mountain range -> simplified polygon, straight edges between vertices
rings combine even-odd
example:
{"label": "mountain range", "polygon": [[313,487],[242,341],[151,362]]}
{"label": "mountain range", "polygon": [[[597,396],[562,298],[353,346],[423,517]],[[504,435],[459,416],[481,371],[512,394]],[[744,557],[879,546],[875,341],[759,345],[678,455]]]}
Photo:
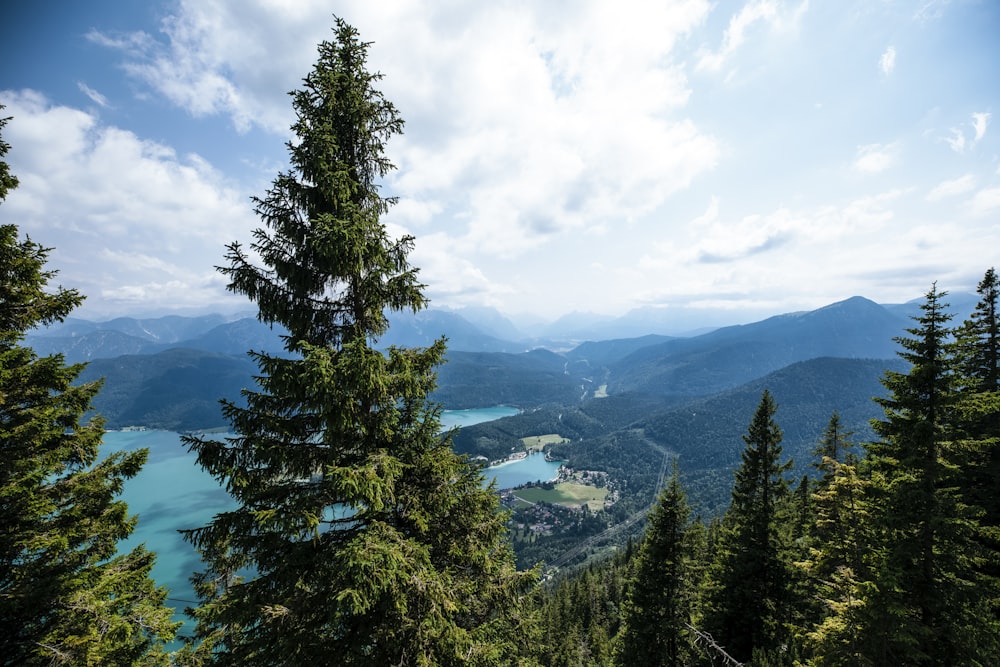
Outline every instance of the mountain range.
{"label": "mountain range", "polygon": [[[632,351],[651,342],[665,342],[668,338],[699,339],[707,332],[719,341],[744,328],[754,331],[777,328],[797,320],[816,321],[819,317],[809,318],[810,313],[792,313],[741,326],[711,327],[697,325],[690,314],[679,320],[677,312],[650,308],[633,311],[617,318],[575,313],[548,324],[534,327],[528,335],[504,315],[491,308],[467,308],[459,310],[430,309],[414,314],[392,314],[390,330],[378,343],[383,346],[424,346],[445,335],[450,350],[470,352],[495,352],[518,353],[541,347],[560,353],[568,353],[574,359],[613,347]],[[251,314],[222,315],[213,314],[194,317],[172,315],[155,318],[119,318],[99,322],[73,318],[27,334],[27,341],[40,355],[62,352],[68,361],[75,362],[133,354],[153,354],[176,346],[234,355],[244,354],[249,349],[279,353],[283,348],[280,330],[260,322]],[[917,311],[918,303],[878,305],[859,296],[827,307],[849,308],[866,304],[876,317],[895,318],[904,322]],[[973,295],[960,294],[949,297],[956,312],[969,312],[976,300]],[[603,345],[609,341],[617,341],[613,346]],[[847,313],[849,319],[858,315]]]}
{"label": "mountain range", "polygon": [[[608,510],[610,523],[629,522],[655,499],[659,471],[665,458],[676,454],[693,506],[707,516],[723,510],[749,420],[764,388],[775,396],[786,455],[795,461],[794,475],[809,474],[812,450],[834,410],[861,444],[874,436],[869,423],[882,415],[872,398],[885,394],[880,381],[886,370],[905,371],[895,339],[911,328],[920,303],[881,305],[859,296],[810,311],[790,313],[683,337],[655,330],[641,335],[577,341],[584,319],[577,319],[572,338],[523,338],[509,321],[492,311],[430,311],[392,318],[390,329],[377,345],[425,346],[444,335],[449,346],[432,399],[447,410],[507,405],[521,409],[518,415],[463,428],[453,435],[453,446],[461,453],[496,461],[524,448],[520,438],[555,434],[563,442],[549,446],[549,453],[576,469],[604,471],[621,491],[620,500]],[[93,403],[109,429],[136,426],[177,431],[225,428],[219,399],[242,403],[242,391],[255,389],[256,368],[247,350],[283,354],[282,331],[248,317],[208,317],[120,318],[101,323],[75,319],[29,334],[26,342],[40,354],[63,353],[69,361],[87,362],[78,381],[104,381]],[[975,300],[964,296],[951,299],[957,322],[970,313]],[[527,562],[545,557],[546,537],[518,555]],[[606,319],[596,325],[609,331]]]}
{"label": "mountain range", "polygon": [[[695,336],[680,337],[658,334],[574,343],[569,340],[507,339],[495,334],[514,335],[517,329],[500,315],[487,310],[469,311],[481,322],[491,322],[495,328],[486,332],[457,312],[432,310],[395,318],[380,345],[423,346],[444,335],[448,340],[447,364],[440,366],[434,399],[450,410],[504,404],[528,410],[547,405],[573,406],[604,395],[654,397],[666,405],[709,396],[737,387],[796,363],[816,358],[891,359],[896,355],[893,338],[904,333],[918,304],[880,305],[861,297],[855,297],[811,311],[780,315],[749,324],[725,327]],[[104,378],[104,388],[94,403],[111,428],[136,425],[177,430],[223,427],[218,398],[239,401],[243,388],[253,388],[254,365],[245,354],[249,350],[282,354],[282,332],[251,317],[226,318],[218,314],[196,317],[120,318],[100,323],[74,319],[29,334],[26,342],[41,355],[62,352],[70,362],[88,362],[80,381]]]}

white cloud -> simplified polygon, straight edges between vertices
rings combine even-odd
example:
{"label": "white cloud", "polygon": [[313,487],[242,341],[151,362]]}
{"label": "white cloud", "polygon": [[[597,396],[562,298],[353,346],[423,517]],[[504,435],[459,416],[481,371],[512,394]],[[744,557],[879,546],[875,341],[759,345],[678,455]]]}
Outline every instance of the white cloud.
{"label": "white cloud", "polygon": [[155,45],[153,38],[148,34],[142,31],[113,35],[106,34],[93,29],[84,36],[89,41],[98,45],[123,51],[133,56],[139,56]]}
{"label": "white cloud", "polygon": [[719,72],[733,54],[743,46],[755,24],[762,23],[773,30],[780,30],[797,26],[808,7],[808,0],[804,0],[793,8],[786,10],[779,6],[779,0],[753,0],[743,6],[739,12],[731,17],[728,26],[723,35],[720,47],[717,51],[702,50],[697,63],[697,69],[715,72]]}
{"label": "white cloud", "polygon": [[949,6],[955,0],[926,0],[915,12],[914,17],[917,21],[924,22],[936,21],[942,17]]}
{"label": "white cloud", "polygon": [[508,285],[492,281],[472,261],[455,251],[455,240],[440,232],[419,237],[410,259],[413,265],[420,267],[419,279],[430,287],[426,292],[436,305],[446,305],[453,307],[480,305],[497,305],[502,295],[509,294],[514,290]]}
{"label": "white cloud", "polygon": [[884,171],[890,167],[894,161],[895,145],[869,144],[858,147],[854,165],[857,170],[867,173],[876,173]]}
{"label": "white cloud", "polygon": [[972,129],[972,135],[971,139],[967,139],[964,126],[950,128],[951,136],[944,139],[956,153],[964,153],[967,148],[971,149],[985,136],[991,117],[990,112],[976,112],[971,114],[972,120],[970,124]]}
{"label": "white cloud", "polygon": [[106,97],[97,91],[88,86],[82,82],[77,83],[79,89],[90,99],[101,107],[105,108],[109,107],[109,103]]}
{"label": "white cloud", "polygon": [[760,21],[773,21],[777,16],[778,10],[776,2],[772,0],[757,0],[747,4],[736,14],[731,17],[728,27],[724,33],[722,43],[718,51],[703,53],[698,62],[698,69],[713,71],[719,71],[729,56],[742,46],[745,40],[748,29],[754,24]]}
{"label": "white cloud", "polygon": [[4,91],[2,96],[13,119],[5,129],[5,139],[12,145],[8,161],[21,182],[0,209],[0,220],[13,223],[43,245],[54,247],[50,258],[62,284],[82,290],[92,308],[114,310],[113,302],[123,299],[132,304],[142,294],[150,309],[189,306],[228,300],[212,269],[222,261],[225,243],[241,238],[256,225],[246,197],[197,155],[179,156],[167,146],[142,139],[123,129],[103,125],[87,112],[53,104],[37,93]]}
{"label": "white cloud", "polygon": [[970,191],[975,187],[976,179],[972,174],[967,174],[957,178],[941,182],[930,191],[926,197],[927,201],[939,201],[946,198],[966,193]]}
{"label": "white cloud", "polygon": [[718,218],[720,206],[719,197],[713,196],[710,201],[705,213],[691,221],[691,227],[703,227],[715,222]]}
{"label": "white cloud", "polygon": [[[433,220],[467,251],[512,257],[565,232],[601,233],[611,223],[638,219],[714,167],[720,157],[718,142],[682,114],[691,92],[682,65],[671,52],[675,44],[703,20],[710,8],[707,0],[689,0],[651,5],[640,0],[612,4],[595,0],[575,5],[572,12],[557,11],[547,4],[502,6],[469,3],[458,8],[417,1],[374,3],[356,0],[337,9],[372,45],[369,66],[386,74],[380,86],[407,121],[407,133],[392,142],[392,155],[400,170],[393,175],[392,190],[408,203],[391,218],[408,228]],[[139,36],[117,40],[99,35],[92,38],[120,48],[129,56],[128,70],[193,115],[226,114],[241,131],[254,125],[284,134],[291,120],[286,91],[296,87],[315,59],[315,43],[330,36],[331,17],[326,2],[300,3],[285,8],[264,0],[181,1],[176,14],[164,22],[163,42],[153,44]]]}
{"label": "white cloud", "polygon": [[951,136],[944,138],[952,150],[958,153],[964,152],[966,144],[965,136],[962,130],[958,128],[950,128]]}
{"label": "white cloud", "polygon": [[882,54],[879,60],[879,67],[883,74],[887,76],[892,73],[895,67],[896,57],[896,51],[893,46],[889,46]]}
{"label": "white cloud", "polygon": [[978,143],[984,136],[991,117],[991,114],[987,112],[972,113],[973,123],[974,137],[972,141],[973,144]]}
{"label": "white cloud", "polygon": [[768,216],[749,215],[735,223],[717,222],[711,225],[701,242],[691,249],[696,261],[703,263],[717,263],[743,259],[769,251],[788,243],[798,226],[797,221],[787,209],[781,209]]}
{"label": "white cloud", "polygon": [[979,190],[974,196],[969,204],[971,212],[974,216],[984,216],[992,213],[1000,208],[1000,187],[991,187]]}
{"label": "white cloud", "polygon": [[93,30],[88,36],[91,41],[122,51],[127,58],[124,69],[172,102],[195,116],[227,114],[241,133],[255,125],[280,134],[286,133],[292,119],[286,93],[297,86],[315,56],[317,43],[328,36],[331,19],[328,7],[306,3],[282,7],[272,2],[236,2],[180,0],[176,13],[162,20],[162,40],[141,32],[111,36]]}
{"label": "white cloud", "polygon": [[[911,280],[928,266],[928,243],[940,242],[939,265],[977,261],[988,251],[990,216],[997,211],[993,160],[985,148],[991,117],[978,102],[949,97],[924,115],[921,126],[965,156],[963,171],[925,155],[909,121],[891,130],[898,143],[867,143],[885,135],[885,118],[913,118],[933,81],[894,70],[914,38],[911,9],[889,6],[832,23],[799,0],[693,0],[548,3],[498,3],[338,0],[336,10],[370,42],[369,67],[386,75],[378,85],[399,108],[407,129],[389,145],[389,156],[401,168],[383,185],[401,200],[386,219],[393,235],[410,231],[418,237],[412,258],[437,305],[489,302],[550,315],[563,308],[602,309],[665,295],[683,295],[691,303],[821,299],[865,292],[856,276],[871,267]],[[221,287],[211,265],[220,261],[220,244],[257,225],[244,195],[203,160],[112,126],[95,113],[41,102],[37,122],[25,123],[29,94],[24,93],[17,119],[17,169],[23,185],[0,213],[27,222],[40,241],[51,237],[67,285],[76,265],[95,295],[121,300],[205,299]],[[315,43],[331,36],[331,5],[321,0],[175,0],[157,7],[172,13],[158,30],[120,34],[92,31],[90,41],[116,51],[144,105],[154,96],[184,111],[164,112],[155,137],[183,136],[186,146],[205,130],[204,116],[218,117],[249,133],[242,139],[224,136],[235,166],[269,164],[268,175],[281,168],[292,113],[286,91],[297,88],[315,60]],[[893,76],[893,96],[862,100],[851,71]],[[932,52],[942,76],[960,77],[966,55]],[[104,92],[127,89],[88,72],[77,75]],[[98,108],[100,93],[81,83],[80,109]],[[853,38],[884,51],[842,51]],[[899,20],[890,45],[884,28],[888,16]],[[122,123],[134,110],[116,93]],[[725,85],[745,74],[755,85]],[[879,185],[894,189],[865,197]],[[185,250],[195,263],[185,269]]]}
{"label": "white cloud", "polygon": [[[633,271],[622,271],[629,284],[650,285],[641,292],[639,300],[649,303],[689,303],[722,308],[726,304],[743,309],[765,307],[773,312],[796,309],[793,304],[810,304],[815,307],[856,294],[870,295],[863,276],[873,266],[880,266],[891,276],[918,264],[926,251],[919,246],[933,235],[933,225],[913,227],[911,218],[897,214],[915,191],[895,189],[841,203],[795,209],[782,207],[768,212],[746,214],[736,220],[717,219],[709,225],[689,226],[682,232],[675,231],[642,255]],[[942,238],[962,236],[945,225]],[[906,298],[912,298],[913,282],[904,285]],[[887,248],[885,238],[895,239]]]}

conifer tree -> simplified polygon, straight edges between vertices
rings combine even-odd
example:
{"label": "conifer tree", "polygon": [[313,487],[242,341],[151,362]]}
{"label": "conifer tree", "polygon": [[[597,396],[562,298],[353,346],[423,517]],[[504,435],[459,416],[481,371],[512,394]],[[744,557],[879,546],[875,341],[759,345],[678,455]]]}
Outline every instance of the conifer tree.
{"label": "conifer tree", "polygon": [[293,96],[295,141],[288,143],[291,169],[277,177],[255,209],[267,228],[255,230],[252,248],[261,265],[237,243],[227,253],[229,289],[255,301],[260,321],[285,328],[285,356],[252,353],[260,368],[257,389],[245,391],[246,405],[222,404],[234,435],[223,440],[188,438],[201,465],[224,484],[239,506],[187,535],[202,555],[206,569],[194,578],[203,605],[194,611],[200,643],[193,656],[216,664],[465,665],[505,663],[518,655],[518,597],[535,575],[516,571],[496,493],[483,487],[482,472],[456,455],[441,432],[440,409],[427,401],[445,348],[443,340],[425,349],[375,348],[388,326],[387,312],[423,309],[427,301],[407,257],[413,238],[390,239],[380,218],[394,201],[380,195],[380,181],[394,167],[385,154],[386,142],[404,126],[395,108],[374,86],[382,76],[366,71],[367,44],[360,42],[356,30],[337,18],[333,40],[320,43],[317,63]]}
{"label": "conifer tree", "polygon": [[[98,461],[103,432],[101,418],[80,423],[101,383],[74,385],[84,365],[66,365],[61,354],[41,358],[22,344],[27,330],[62,320],[84,299],[75,289],[47,289],[56,272],[44,269],[49,250],[27,238],[19,241],[16,225],[0,225],[0,665],[116,665],[167,664],[165,646],[176,632],[171,609],[163,605],[167,590],[156,587],[149,575],[155,556],[140,546],[126,554],[116,555],[117,542],[131,534],[137,519],[128,515],[126,503],[116,499],[125,480],[136,475],[146,458],[146,451],[120,452]],[[4,160],[0,159],[0,201],[17,183]],[[0,139],[0,158],[5,156],[9,146]]]}
{"label": "conifer tree", "polygon": [[861,488],[865,483],[859,478],[857,457],[851,450],[855,444],[849,440],[850,434],[843,430],[839,414],[834,412],[814,453],[817,459],[814,465],[819,474],[815,482],[813,497],[815,520],[811,533],[809,576],[815,581],[824,581],[841,568],[859,569],[862,552],[859,535],[863,513]]}
{"label": "conifer tree", "polygon": [[969,502],[983,510],[982,525],[991,529],[1000,530],[1000,315],[998,309],[1000,298],[1000,281],[994,269],[990,267],[976,289],[981,298],[973,312],[956,331],[957,380],[962,434],[972,450],[965,482]]}
{"label": "conifer tree", "polygon": [[691,661],[689,633],[694,591],[692,585],[692,551],[689,535],[689,509],[675,460],[673,472],[649,517],[649,523],[627,586],[627,598],[622,612],[623,626],[615,661],[622,665],[684,665]]}
{"label": "conifer tree", "polygon": [[959,381],[963,388],[976,392],[993,392],[1000,391],[1000,314],[997,309],[1000,305],[1000,280],[994,268],[989,268],[976,288],[980,298],[973,312],[956,331],[959,349],[958,358]]}
{"label": "conifer tree", "polygon": [[934,286],[928,293],[908,337],[896,338],[902,349],[900,356],[911,364],[909,373],[887,372],[882,381],[890,395],[876,400],[885,411],[885,419],[872,422],[879,440],[869,445],[869,457],[873,472],[868,504],[873,514],[878,561],[873,564],[874,585],[864,601],[866,657],[877,664],[975,664],[981,655],[976,628],[978,611],[975,598],[973,567],[977,559],[972,516],[958,492],[954,421],[955,378],[949,342],[952,333],[944,297]]}
{"label": "conifer tree", "polygon": [[980,298],[974,310],[956,331],[956,348],[958,396],[956,411],[965,459],[960,480],[964,500],[978,512],[977,541],[983,549],[977,587],[992,610],[983,615],[982,629],[996,640],[1000,630],[1000,317],[997,310],[1000,297],[1000,281],[994,269],[990,268],[976,288]]}
{"label": "conifer tree", "polygon": [[864,501],[867,482],[859,473],[857,456],[851,451],[853,444],[843,429],[839,415],[834,412],[814,453],[818,460],[815,464],[819,474],[813,495],[815,518],[807,559],[797,564],[807,577],[808,591],[802,601],[809,606],[804,627],[806,652],[810,656],[809,665],[858,665],[861,657],[857,638],[860,632],[859,609],[862,595],[861,587],[870,577],[866,556],[870,541],[867,537],[869,523]]}
{"label": "conifer tree", "polygon": [[789,492],[784,474],[792,462],[780,462],[782,433],[774,418],[776,405],[769,391],[765,390],[746,434],[741,466],[736,472],[731,504],[724,520],[716,557],[708,573],[703,628],[735,659],[746,663],[755,654],[777,653],[787,642],[789,564],[785,557],[787,550],[779,521],[779,511]]}

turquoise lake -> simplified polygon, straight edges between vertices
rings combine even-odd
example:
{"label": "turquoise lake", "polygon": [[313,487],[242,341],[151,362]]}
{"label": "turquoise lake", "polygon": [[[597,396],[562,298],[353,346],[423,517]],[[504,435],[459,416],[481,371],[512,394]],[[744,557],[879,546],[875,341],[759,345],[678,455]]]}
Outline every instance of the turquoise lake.
{"label": "turquoise lake", "polygon": [[[181,443],[179,434],[165,431],[118,431],[105,433],[102,455],[115,451],[149,448],[149,458],[139,475],[125,484],[122,497],[128,503],[130,512],[139,516],[138,526],[132,536],[121,544],[121,549],[126,550],[144,542],[149,549],[158,553],[152,576],[169,590],[169,604],[177,609],[176,620],[183,620],[183,608],[196,600],[189,580],[190,574],[200,568],[200,562],[193,548],[183,540],[177,529],[205,526],[215,514],[232,506],[231,498],[214,480],[196,464],[195,458]],[[519,461],[505,463],[485,470],[487,480],[496,479],[498,488],[509,488],[533,481],[554,479],[560,463],[546,461],[540,453]],[[441,421],[445,427],[466,426],[516,414],[518,410],[506,406],[472,410],[444,411]]]}

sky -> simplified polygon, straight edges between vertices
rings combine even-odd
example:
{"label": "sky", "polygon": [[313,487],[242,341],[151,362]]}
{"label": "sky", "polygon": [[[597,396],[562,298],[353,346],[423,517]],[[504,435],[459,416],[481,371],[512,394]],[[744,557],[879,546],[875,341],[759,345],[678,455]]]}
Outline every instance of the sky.
{"label": "sky", "polygon": [[508,315],[552,320],[571,311],[618,316],[635,309],[724,317],[735,323],[779,313],[812,309],[859,294],[884,304],[919,299],[936,280],[939,289],[968,293],[1000,256],[1000,4],[992,0],[504,0],[490,3],[471,0],[116,0],[34,0],[0,9],[0,94],[8,162],[21,184],[0,207],[0,224],[12,224],[47,248],[59,282],[88,296],[76,315],[91,318],[253,309],[242,297],[229,294],[218,270],[230,241],[248,242],[259,222],[250,198],[263,195],[286,162],[293,116],[289,96],[316,61],[316,45],[331,36],[335,14],[354,26],[369,46],[368,66],[384,75],[379,86],[407,123],[386,149],[396,167],[382,188],[400,201],[383,220],[391,234],[417,237],[411,256],[434,308],[491,306]]}

